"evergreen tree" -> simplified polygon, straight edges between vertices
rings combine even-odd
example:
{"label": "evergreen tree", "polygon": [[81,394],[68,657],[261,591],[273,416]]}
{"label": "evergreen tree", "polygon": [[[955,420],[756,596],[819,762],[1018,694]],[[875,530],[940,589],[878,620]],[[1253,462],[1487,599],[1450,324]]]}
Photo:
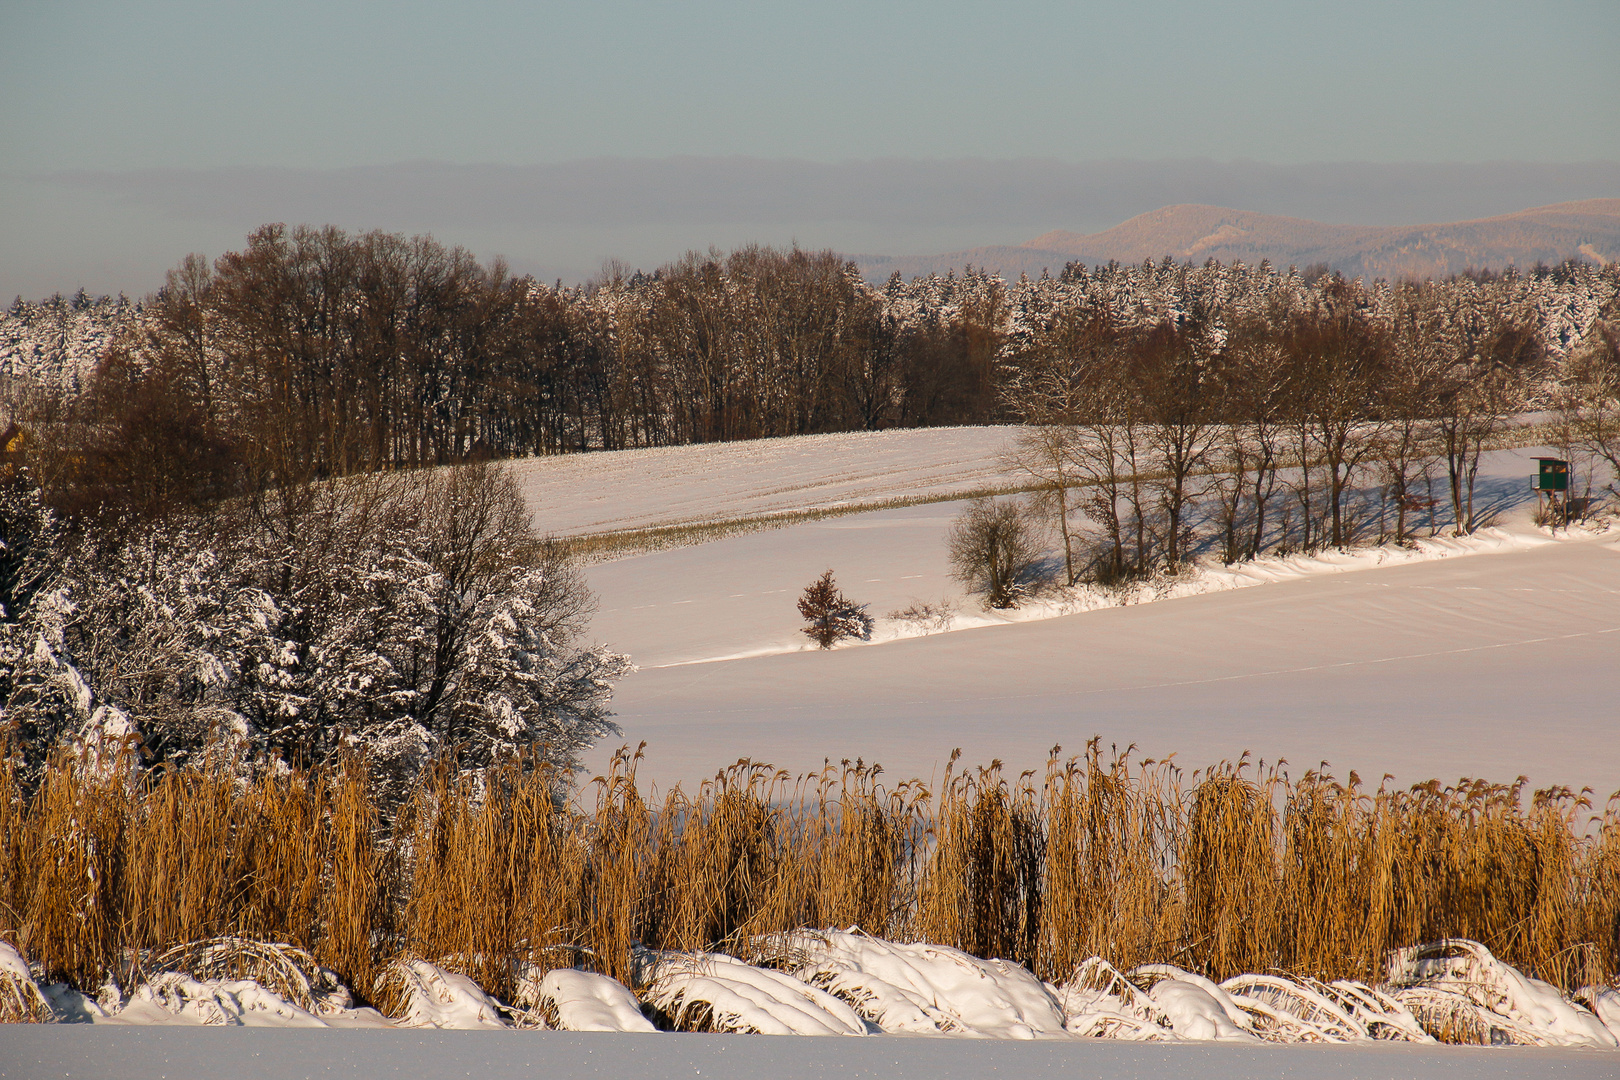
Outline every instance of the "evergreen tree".
{"label": "evergreen tree", "polygon": [[833,571],[829,569],[819,578],[807,586],[798,602],[798,610],[807,623],[801,630],[823,649],[828,649],[846,637],[864,639],[870,636],[872,621],[865,611],[864,605],[857,605],[842,594],[835,583]]}

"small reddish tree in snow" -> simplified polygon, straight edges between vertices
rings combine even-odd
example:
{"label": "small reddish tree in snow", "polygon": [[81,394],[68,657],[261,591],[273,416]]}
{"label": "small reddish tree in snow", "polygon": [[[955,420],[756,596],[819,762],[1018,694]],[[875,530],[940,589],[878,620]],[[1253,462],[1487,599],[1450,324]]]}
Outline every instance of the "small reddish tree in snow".
{"label": "small reddish tree in snow", "polygon": [[808,624],[801,630],[825,650],[845,637],[867,638],[870,634],[872,620],[865,612],[864,605],[856,604],[843,595],[835,584],[833,571],[829,569],[818,579],[807,586],[798,602],[798,609]]}

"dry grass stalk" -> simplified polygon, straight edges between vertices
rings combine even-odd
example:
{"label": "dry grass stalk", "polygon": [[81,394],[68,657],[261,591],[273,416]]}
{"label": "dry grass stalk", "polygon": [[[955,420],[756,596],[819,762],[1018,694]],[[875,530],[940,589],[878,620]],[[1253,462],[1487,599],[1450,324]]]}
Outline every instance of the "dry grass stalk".
{"label": "dry grass stalk", "polygon": [[1027,772],[1012,786],[1002,776],[999,760],[987,767],[953,776],[948,768],[934,825],[934,849],[921,882],[916,928],[919,937],[981,956],[1011,959],[1033,968],[1037,966],[1045,848],[1039,794]]}
{"label": "dry grass stalk", "polygon": [[1092,739],[1083,758],[1059,762],[1060,748],[1055,748],[1048,764],[1044,798],[1048,841],[1042,950],[1037,972],[1047,979],[1064,980],[1087,958],[1100,957],[1115,968],[1126,969],[1169,955],[1178,937],[1181,907],[1168,879],[1180,817],[1180,793],[1172,763],[1145,761],[1132,773],[1130,746],[1104,767],[1100,739]]}
{"label": "dry grass stalk", "polygon": [[32,829],[27,807],[16,777],[16,763],[0,743],[0,938],[26,952],[31,927],[25,919],[34,881],[35,857],[31,847],[37,833]]}
{"label": "dry grass stalk", "polygon": [[644,752],[644,743],[632,754],[626,748],[614,754],[606,774],[595,778],[597,800],[594,815],[581,823],[587,865],[581,879],[581,914],[584,942],[592,968],[627,985],[633,985],[632,947],[642,938],[646,910],[641,896],[652,870],[653,817],[637,786],[635,772]]}
{"label": "dry grass stalk", "polygon": [[404,915],[405,952],[466,975],[496,996],[511,1000],[520,964],[546,970],[574,962],[572,926],[577,926],[583,867],[580,846],[563,819],[558,775],[535,759],[516,759],[475,775],[459,773],[443,762],[434,769],[414,802],[410,846],[414,867]]}
{"label": "dry grass stalk", "polygon": [[696,800],[686,799],[678,789],[670,794],[661,813],[652,873],[654,892],[649,898],[648,938],[667,948],[691,950],[738,940],[746,935],[784,928],[768,917],[771,897],[780,909],[784,899],[776,886],[778,878],[779,842],[786,839],[787,813],[775,804],[788,777],[769,766],[742,760],[703,784]]}
{"label": "dry grass stalk", "polygon": [[28,810],[33,836],[30,843],[32,886],[24,885],[23,925],[34,960],[51,977],[94,988],[110,973],[119,953],[119,890],[124,863],[126,832],[133,796],[124,770],[116,765],[103,774],[82,756],[64,751],[57,758]]}
{"label": "dry grass stalk", "polygon": [[1243,777],[1247,754],[1238,763],[1211,767],[1200,782],[1195,773],[1177,864],[1186,913],[1185,946],[1196,967],[1219,980],[1245,972],[1267,971],[1275,965],[1280,888],[1277,864],[1273,792],[1282,779],[1275,769],[1260,785]]}
{"label": "dry grass stalk", "polygon": [[907,913],[914,899],[929,793],[919,782],[907,781],[888,791],[877,782],[882,767],[844,761],[837,779],[836,798],[831,767],[822,774],[813,816],[806,812],[806,844],[813,847],[813,871],[800,877],[810,891],[796,926],[841,927],[859,927],[879,937],[898,938],[907,933]]}
{"label": "dry grass stalk", "polygon": [[1389,923],[1387,895],[1390,883],[1387,846],[1377,843],[1382,835],[1377,823],[1378,803],[1359,792],[1360,780],[1352,771],[1348,786],[1338,784],[1330,775],[1312,770],[1289,791],[1283,827],[1283,850],[1280,880],[1281,922],[1277,963],[1284,969],[1315,977],[1348,975],[1360,979],[1376,978],[1377,970],[1354,967],[1359,960],[1377,960]]}
{"label": "dry grass stalk", "polygon": [[378,942],[391,943],[394,937],[393,908],[387,901],[387,867],[397,864],[397,851],[382,847],[380,822],[363,761],[350,758],[335,774],[322,778],[319,790],[324,826],[321,832],[324,872],[312,879],[323,883],[317,903],[317,921],[320,931],[313,950],[321,963],[334,969],[349,987],[365,990],[373,986],[377,971],[386,958],[377,956]]}

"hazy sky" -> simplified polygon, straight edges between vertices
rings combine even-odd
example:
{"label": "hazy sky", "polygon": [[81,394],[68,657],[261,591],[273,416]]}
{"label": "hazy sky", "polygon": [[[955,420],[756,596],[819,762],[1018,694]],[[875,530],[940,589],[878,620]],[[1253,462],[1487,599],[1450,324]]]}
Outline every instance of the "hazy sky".
{"label": "hazy sky", "polygon": [[[286,218],[424,232],[549,273],[588,273],[609,255],[651,265],[690,247],[752,240],[895,254],[1025,240],[1046,228],[1106,228],[1162,194],[1199,202],[1203,173],[1243,208],[1387,224],[1502,212],[1567,198],[1614,195],[1614,169],[1560,170],[1562,163],[1620,162],[1620,3],[1610,0],[1221,3],[1162,2],[680,3],[33,2],[0,0],[0,294],[73,289],[148,291],[188,249],[217,254],[262,221]],[[1318,197],[1316,162],[1370,164],[1387,194],[1352,184]],[[1442,163],[1529,162],[1540,170],[1451,172],[1407,166]],[[909,206],[896,183],[922,176],[935,193]],[[1443,212],[1462,175],[1460,213]]]}

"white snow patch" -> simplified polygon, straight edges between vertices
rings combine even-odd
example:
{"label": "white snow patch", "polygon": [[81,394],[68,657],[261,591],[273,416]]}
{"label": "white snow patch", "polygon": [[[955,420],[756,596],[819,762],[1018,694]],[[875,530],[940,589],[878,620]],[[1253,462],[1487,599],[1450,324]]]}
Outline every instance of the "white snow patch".
{"label": "white snow patch", "polygon": [[1011,427],[960,427],[831,434],[557,456],[513,462],[511,467],[542,533],[564,536],[679,525],[877,503],[895,499],[948,497],[1021,482],[1002,460],[1019,429]]}
{"label": "white snow patch", "polygon": [[1253,1018],[1217,984],[1204,977],[1169,964],[1147,964],[1134,969],[1129,975],[1134,982],[1146,986],[1149,997],[1164,1012],[1177,1036],[1193,1040],[1254,1041]]}
{"label": "white snow patch", "polygon": [[[955,608],[932,621],[880,618],[865,638],[847,638],[832,647],[836,649],[860,648],[942,633],[1042,621],[1097,611],[1242,589],[1266,584],[1465,556],[1524,551],[1557,542],[1543,532],[1489,527],[1471,535],[1417,540],[1405,546],[1389,544],[1279,556],[1266,556],[1229,565],[1205,557],[1177,573],[1113,588],[1082,583],[1070,588],[1052,588],[1012,609]],[[785,639],[730,653],[648,666],[652,668],[672,668],[816,650],[814,643]]]}
{"label": "white snow patch", "polygon": [[19,951],[10,944],[0,941],[0,1022],[15,1022],[28,1020],[51,1021],[56,1013],[46,991],[34,979],[27,962]]}
{"label": "white snow patch", "polygon": [[87,1004],[81,1006],[92,1016],[95,1023],[148,1025],[163,1024],[262,1027],[324,1027],[328,1025],[316,1016],[251,980],[195,979],[181,972],[164,972],[139,985],[121,1009],[109,1015],[95,1016]]}
{"label": "white snow patch", "polygon": [[1612,1034],[1620,1038],[1620,990],[1613,987],[1585,987],[1578,991],[1575,997],[1589,1008]]}
{"label": "white snow patch", "polygon": [[1070,979],[1057,991],[1065,1019],[1065,1029],[1075,1036],[1136,1041],[1160,1041],[1178,1038],[1171,1029],[1171,1020],[1145,991],[1100,957],[1092,957],[1080,964]]}

